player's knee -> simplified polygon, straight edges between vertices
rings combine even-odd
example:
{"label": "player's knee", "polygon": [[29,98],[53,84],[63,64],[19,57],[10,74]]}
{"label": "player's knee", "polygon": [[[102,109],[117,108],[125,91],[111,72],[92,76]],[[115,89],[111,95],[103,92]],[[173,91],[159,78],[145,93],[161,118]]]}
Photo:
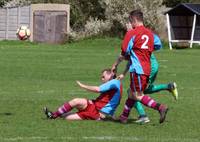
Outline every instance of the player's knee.
{"label": "player's knee", "polygon": [[128,96],[130,99],[137,100],[137,97],[135,92],[131,92]]}
{"label": "player's knee", "polygon": [[75,105],[80,104],[87,102],[87,100],[82,98],[73,98],[75,99],[71,100],[71,103]]}
{"label": "player's knee", "polygon": [[79,102],[79,98],[75,98],[71,100],[70,103],[71,105],[75,105]]}
{"label": "player's knee", "polygon": [[143,92],[134,92],[132,93],[132,97],[135,101],[136,100],[140,101],[143,95]]}
{"label": "player's knee", "polygon": [[140,101],[144,95],[143,92],[137,92],[137,100]]}
{"label": "player's knee", "polygon": [[80,99],[79,98],[75,98],[73,99],[72,100],[73,103],[79,102]]}

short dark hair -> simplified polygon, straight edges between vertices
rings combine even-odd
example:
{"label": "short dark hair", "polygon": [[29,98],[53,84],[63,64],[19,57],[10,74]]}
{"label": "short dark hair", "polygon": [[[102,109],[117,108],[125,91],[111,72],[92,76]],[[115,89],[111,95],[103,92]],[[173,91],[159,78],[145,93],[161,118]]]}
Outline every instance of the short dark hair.
{"label": "short dark hair", "polygon": [[140,11],[142,10],[134,10],[130,12],[129,15],[129,19],[131,23],[133,21],[133,17],[134,17],[139,21],[143,22],[143,12]]}
{"label": "short dark hair", "polygon": [[[113,73],[111,69],[109,68],[105,68],[107,69],[103,69],[101,73],[104,73],[105,72],[109,74]],[[114,72],[113,79],[116,78],[116,74]]]}

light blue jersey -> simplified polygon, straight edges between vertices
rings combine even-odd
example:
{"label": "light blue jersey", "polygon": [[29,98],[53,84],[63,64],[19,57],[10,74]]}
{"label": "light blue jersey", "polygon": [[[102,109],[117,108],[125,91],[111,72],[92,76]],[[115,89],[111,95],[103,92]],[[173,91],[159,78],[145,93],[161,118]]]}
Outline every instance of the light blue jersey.
{"label": "light blue jersey", "polygon": [[108,115],[113,115],[118,105],[119,105],[122,93],[122,85],[120,81],[116,79],[113,79],[101,85],[100,88],[101,95],[95,100],[93,100],[94,103],[97,109],[102,112]]}

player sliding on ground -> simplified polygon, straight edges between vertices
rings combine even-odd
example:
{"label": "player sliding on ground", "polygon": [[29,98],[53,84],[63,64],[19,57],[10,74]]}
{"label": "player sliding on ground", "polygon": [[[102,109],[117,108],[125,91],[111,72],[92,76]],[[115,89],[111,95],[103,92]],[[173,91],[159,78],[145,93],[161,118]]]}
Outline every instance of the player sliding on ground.
{"label": "player sliding on ground", "polygon": [[[122,94],[122,85],[120,81],[121,80],[114,79],[116,74],[112,73],[111,69],[103,69],[101,79],[103,84],[99,86],[91,86],[83,84],[79,81],[77,81],[77,84],[82,88],[88,91],[90,91],[96,93],[100,93],[100,96],[93,100],[91,100],[84,98],[76,98],[69,101],[65,103],[56,110],[58,111],[53,112],[49,111],[45,106],[44,108],[44,112],[48,119],[55,119],[61,117],[65,117],[66,120],[99,120],[103,119],[107,116],[113,116],[116,109],[120,102],[120,101]],[[74,113],[69,113],[73,108],[75,108],[79,111]]]}

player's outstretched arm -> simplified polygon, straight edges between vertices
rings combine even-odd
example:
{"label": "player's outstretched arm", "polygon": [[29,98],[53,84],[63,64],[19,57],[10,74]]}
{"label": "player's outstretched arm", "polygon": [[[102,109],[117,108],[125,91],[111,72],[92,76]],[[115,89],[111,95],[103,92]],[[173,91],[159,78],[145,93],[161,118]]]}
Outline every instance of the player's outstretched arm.
{"label": "player's outstretched arm", "polygon": [[86,85],[80,82],[81,81],[76,81],[76,82],[79,86],[80,87],[84,89],[92,92],[99,93],[100,92],[100,88],[97,86],[92,86]]}

